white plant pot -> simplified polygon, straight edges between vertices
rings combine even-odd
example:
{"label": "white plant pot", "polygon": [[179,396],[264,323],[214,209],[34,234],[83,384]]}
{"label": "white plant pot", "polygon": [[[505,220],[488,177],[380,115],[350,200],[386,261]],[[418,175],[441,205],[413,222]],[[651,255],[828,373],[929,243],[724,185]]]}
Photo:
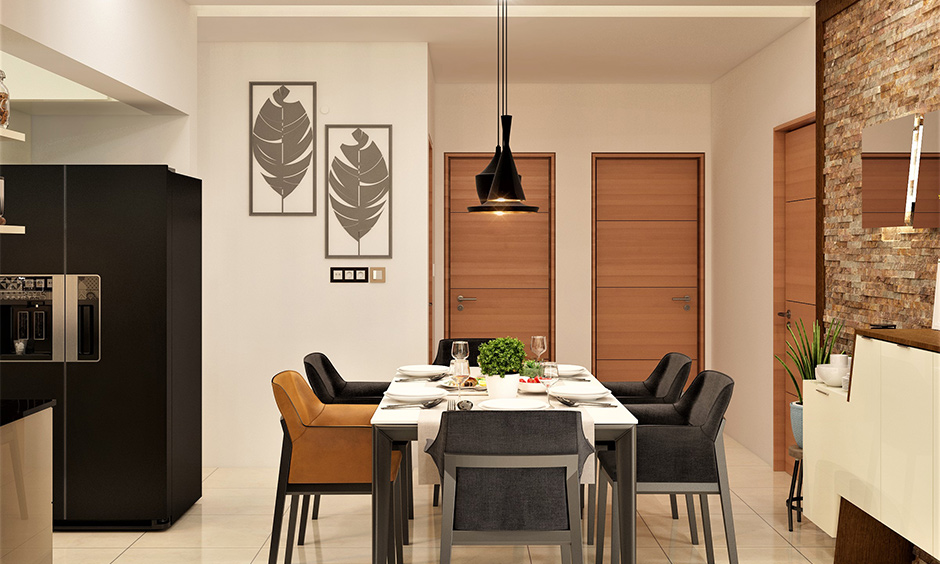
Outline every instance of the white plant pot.
{"label": "white plant pot", "polygon": [[519,378],[519,374],[507,374],[503,377],[495,376],[486,376],[487,393],[490,398],[515,398],[518,392]]}

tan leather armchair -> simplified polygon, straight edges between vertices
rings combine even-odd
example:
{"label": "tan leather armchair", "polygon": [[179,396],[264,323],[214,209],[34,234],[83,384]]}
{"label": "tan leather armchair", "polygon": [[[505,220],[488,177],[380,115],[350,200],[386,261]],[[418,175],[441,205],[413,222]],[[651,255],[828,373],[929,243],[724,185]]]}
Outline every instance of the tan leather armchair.
{"label": "tan leather armchair", "polygon": [[[269,564],[276,563],[286,495],[291,495],[291,502],[285,564],[290,564],[300,496],[312,494],[372,494],[372,430],[370,422],[376,405],[323,404],[317,397],[305,379],[296,371],[289,370],[278,373],[272,380],[273,393],[282,417],[281,421],[284,434],[269,558]],[[389,533],[389,555],[397,555],[398,562],[402,563],[402,484],[397,478],[401,460],[400,452],[393,452],[390,481],[394,482],[390,522],[395,530]],[[306,522],[305,518],[301,523],[300,544],[302,544]]]}

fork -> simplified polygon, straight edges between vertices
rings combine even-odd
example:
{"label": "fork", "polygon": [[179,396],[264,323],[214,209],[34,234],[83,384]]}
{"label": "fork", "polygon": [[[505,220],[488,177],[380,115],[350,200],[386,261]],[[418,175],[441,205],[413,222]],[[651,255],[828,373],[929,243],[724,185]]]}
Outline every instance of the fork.
{"label": "fork", "polygon": [[570,407],[577,407],[581,405],[595,407],[616,407],[616,405],[604,402],[590,401],[577,401],[571,400],[567,398],[556,396],[556,400],[557,399],[563,404]]}
{"label": "fork", "polygon": [[447,402],[447,411],[453,411],[457,409],[456,406],[456,400],[454,399],[448,399]]}
{"label": "fork", "polygon": [[428,409],[437,405],[444,401],[444,398],[439,398],[427,401],[416,404],[396,404],[383,406],[382,409],[393,409],[416,408]]}

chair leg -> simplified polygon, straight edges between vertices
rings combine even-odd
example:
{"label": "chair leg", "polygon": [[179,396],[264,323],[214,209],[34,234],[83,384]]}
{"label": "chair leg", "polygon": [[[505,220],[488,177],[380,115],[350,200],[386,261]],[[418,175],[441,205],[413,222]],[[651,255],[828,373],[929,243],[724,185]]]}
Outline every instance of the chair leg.
{"label": "chair leg", "polygon": [[407,479],[404,484],[406,495],[405,499],[407,500],[408,519],[414,519],[414,478],[413,457],[412,442],[408,441],[406,444],[406,459],[405,474]]}
{"label": "chair leg", "polygon": [[619,487],[617,482],[612,482],[612,499],[611,540],[611,564],[619,564],[621,557],[620,520],[621,518],[619,503]]}
{"label": "chair leg", "polygon": [[595,483],[588,485],[588,503],[587,526],[587,544],[590,545],[594,543],[594,532],[596,513],[597,489],[596,480],[596,470],[595,473]]}
{"label": "chair leg", "polygon": [[[605,530],[606,522],[607,488],[608,478],[605,470],[602,467],[598,473],[597,517],[596,528],[595,557],[595,564],[601,564],[603,560]],[[617,501],[615,497],[612,504],[616,505]]]}
{"label": "chair leg", "polygon": [[314,497],[312,516],[312,520],[317,520],[319,512],[320,504],[320,498],[321,498],[320,494],[316,494]]}
{"label": "chair leg", "polygon": [[392,486],[397,497],[396,501],[398,510],[400,514],[401,527],[400,538],[403,545],[409,544],[408,509],[406,501],[407,497],[407,476],[400,471],[396,484]]}
{"label": "chair leg", "polygon": [[302,546],[304,545],[307,520],[310,502],[310,495],[302,495],[303,499],[300,520],[300,528],[298,536],[298,546]]}
{"label": "chair leg", "polygon": [[687,511],[688,515],[690,532],[691,542],[694,545],[698,545],[699,541],[696,523],[694,504],[694,496],[691,494],[686,494]]}
{"label": "chair leg", "polygon": [[730,564],[738,564],[738,558],[734,528],[732,507],[725,452],[723,442],[723,428],[724,422],[717,436],[715,445],[719,484],[719,489],[725,533],[726,538]]}
{"label": "chair leg", "polygon": [[453,541],[454,512],[455,490],[455,477],[445,472],[442,480],[443,492],[442,507],[441,530],[441,543],[440,564],[450,564]]}
{"label": "chair leg", "polygon": [[278,548],[283,521],[286,498],[286,491],[289,475],[289,471],[291,447],[291,443],[288,436],[285,431],[282,447],[273,520],[271,541],[269,553],[269,564],[276,564]]}
{"label": "chair leg", "polygon": [[799,460],[795,460],[794,463],[793,472],[791,478],[791,482],[788,497],[786,501],[788,516],[788,529],[791,533],[793,530],[793,516],[795,492],[798,475]]}
{"label": "chair leg", "polygon": [[572,564],[572,549],[570,545],[565,544],[560,546],[561,552],[561,560],[562,564]]}
{"label": "chair leg", "polygon": [[706,559],[708,564],[715,564],[714,549],[711,528],[707,494],[700,494],[700,498],[702,510],[703,526],[706,548]]}
{"label": "chair leg", "polygon": [[[291,503],[285,552],[284,564],[290,564],[292,559],[292,551],[294,543],[294,537],[297,524],[298,504],[300,495],[293,494],[295,495],[291,495]],[[272,543],[275,541],[272,538]]]}
{"label": "chair leg", "polygon": [[[578,564],[583,564],[583,549],[580,514],[579,510],[577,507],[580,489],[579,484],[579,475],[574,471],[567,479],[566,487],[567,493],[567,500],[569,519],[569,538],[567,543],[562,546],[563,563]],[[563,558],[567,553],[568,559]]]}
{"label": "chair leg", "polygon": [[[403,548],[404,528],[407,522],[407,518],[406,509],[404,505],[404,493],[403,484],[404,477],[400,470],[398,478],[392,485],[392,498],[390,506],[390,521],[391,530],[389,536],[390,540],[389,547],[389,556],[390,564],[404,564],[403,553]],[[395,558],[393,561],[393,554]]]}
{"label": "chair leg", "polygon": [[433,495],[432,504],[435,508],[439,506],[440,484],[435,484],[433,487]]}
{"label": "chair leg", "polygon": [[669,494],[672,518],[676,520],[679,518],[678,509],[677,498],[676,494]]}

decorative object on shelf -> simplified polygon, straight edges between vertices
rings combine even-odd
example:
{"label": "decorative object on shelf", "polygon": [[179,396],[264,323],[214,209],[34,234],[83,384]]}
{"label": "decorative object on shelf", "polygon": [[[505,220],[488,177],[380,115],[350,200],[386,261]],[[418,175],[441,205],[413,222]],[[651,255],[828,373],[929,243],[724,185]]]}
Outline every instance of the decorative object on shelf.
{"label": "decorative object on shelf", "polygon": [[9,91],[4,82],[6,76],[4,72],[0,69],[0,127],[6,129],[9,127],[10,105],[10,96]]}
{"label": "decorative object on shelf", "polygon": [[[469,212],[502,214],[509,213],[533,213],[538,211],[538,206],[525,205],[525,195],[509,144],[512,118],[508,113],[508,0],[498,0],[497,5],[497,86],[497,144],[493,158],[487,166],[475,179],[477,193],[480,200],[480,205],[467,207]],[[499,143],[500,123],[502,127],[502,147]]]}
{"label": "decorative object on shelf", "polygon": [[250,215],[316,215],[316,182],[314,153],[316,149],[316,82],[251,82],[249,87],[250,133],[250,158],[249,175]]}
{"label": "decorative object on shelf", "polygon": [[[823,333],[818,320],[814,321],[811,335],[807,334],[802,319],[799,319],[796,333],[789,322],[787,328],[792,340],[786,342],[787,356],[793,363],[802,380],[815,380],[815,366],[828,363],[833,345],[843,329],[844,323],[839,320],[830,324]],[[803,399],[801,386],[793,371],[782,357],[774,355],[789,375],[795,387],[799,400],[791,403],[791,426],[797,443],[802,449],[802,405]]]}
{"label": "decorative object on shelf", "polygon": [[326,205],[328,209],[326,222],[326,257],[352,258],[357,257],[391,258],[392,254],[392,173],[391,169],[392,125],[327,125],[325,138],[327,166],[326,177]]}

